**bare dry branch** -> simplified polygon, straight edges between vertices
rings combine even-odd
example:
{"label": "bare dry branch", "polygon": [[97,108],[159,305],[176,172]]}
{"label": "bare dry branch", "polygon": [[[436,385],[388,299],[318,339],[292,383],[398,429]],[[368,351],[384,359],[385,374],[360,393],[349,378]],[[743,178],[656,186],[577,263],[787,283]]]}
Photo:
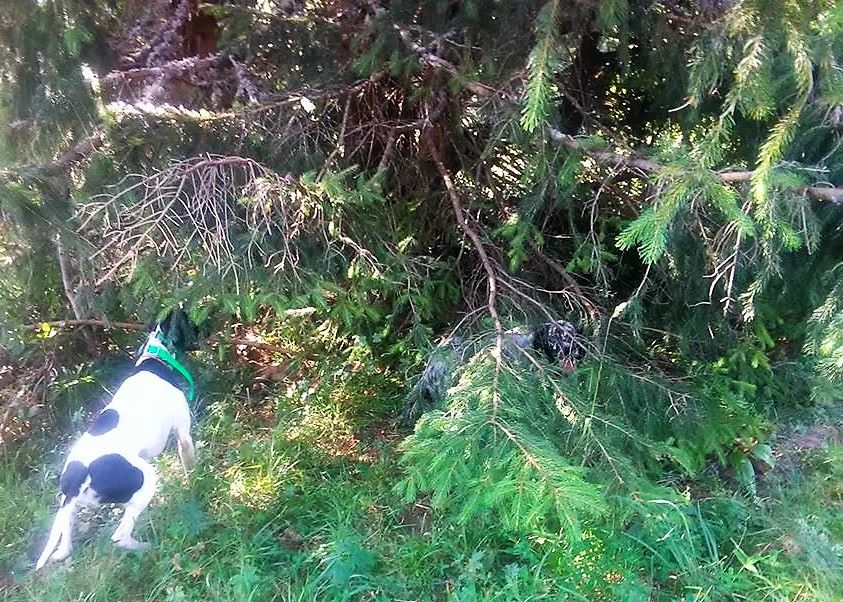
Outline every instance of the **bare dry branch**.
{"label": "bare dry branch", "polygon": [[565,289],[570,289],[575,296],[578,303],[592,318],[596,318],[599,314],[598,308],[584,292],[579,284],[568,272],[565,268],[556,261],[546,255],[535,243],[531,241],[531,247],[538,257],[543,261],[556,273],[562,278],[566,285]]}
{"label": "bare dry branch", "polygon": [[493,407],[496,415],[499,401],[499,389],[498,384],[502,358],[503,330],[496,304],[497,290],[497,275],[494,267],[477,232],[473,228],[467,219],[458,194],[453,183],[452,178],[433,143],[428,140],[428,148],[451,201],[455,216],[460,227],[470,239],[480,259],[487,276],[488,290],[487,306],[493,321],[496,335],[495,350],[496,369],[493,390]]}
{"label": "bare dry branch", "polygon": [[[83,232],[90,229],[102,231],[102,244],[90,259],[106,260],[105,273],[97,279],[97,286],[111,279],[127,264],[133,270],[141,254],[147,252],[172,258],[174,271],[185,261],[197,266],[211,265],[223,274],[233,271],[235,276],[252,265],[255,260],[271,261],[275,269],[295,268],[298,258],[293,243],[305,229],[309,221],[303,210],[307,195],[294,178],[276,174],[250,158],[211,155],[178,162],[166,169],[146,177],[129,176],[115,193],[102,196],[80,207],[78,214]],[[202,250],[199,256],[192,247],[191,241]],[[270,248],[275,250],[270,258],[265,251]],[[310,212],[319,211],[314,205]]]}
{"label": "bare dry branch", "polygon": [[482,241],[467,219],[458,194],[455,188],[450,174],[444,165],[434,145],[429,143],[428,148],[451,201],[454,213],[460,227],[470,239],[482,263],[488,279],[488,308],[496,329],[499,333],[502,329],[496,304],[497,286],[497,278],[496,271],[486,251]]}

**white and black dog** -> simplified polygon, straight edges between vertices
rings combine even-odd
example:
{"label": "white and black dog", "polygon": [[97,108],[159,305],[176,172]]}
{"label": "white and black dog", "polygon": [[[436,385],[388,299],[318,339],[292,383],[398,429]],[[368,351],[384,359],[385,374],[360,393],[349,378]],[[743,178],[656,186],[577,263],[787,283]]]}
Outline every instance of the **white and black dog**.
{"label": "white and black dog", "polygon": [[[137,518],[150,502],[156,490],[158,479],[156,470],[149,461],[164,449],[171,434],[175,435],[181,462],[186,474],[194,464],[194,447],[190,432],[192,417],[187,397],[193,397],[193,381],[186,369],[175,358],[175,353],[195,349],[196,332],[181,310],[175,310],[159,323],[142,348],[133,372],[119,387],[110,403],[100,412],[89,429],[71,448],[59,479],[63,500],[54,520],[46,545],[36,564],[36,571],[51,561],[61,561],[69,556],[74,518],[79,507],[104,503],[124,504],[124,514],[111,539],[119,547],[130,550],[147,549],[149,544],[134,539],[133,531]],[[190,387],[187,396],[181,388],[186,385]]]}

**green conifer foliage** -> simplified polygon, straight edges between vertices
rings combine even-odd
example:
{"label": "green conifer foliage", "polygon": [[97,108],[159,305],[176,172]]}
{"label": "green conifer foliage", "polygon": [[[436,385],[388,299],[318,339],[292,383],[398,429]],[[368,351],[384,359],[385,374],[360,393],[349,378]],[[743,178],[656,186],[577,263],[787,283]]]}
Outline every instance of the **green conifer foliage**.
{"label": "green conifer foliage", "polygon": [[[409,392],[438,336],[461,336],[471,351],[456,358],[439,406],[423,416],[401,447],[403,472],[396,486],[407,500],[427,495],[443,521],[460,526],[500,527],[493,536],[525,546],[548,567],[579,564],[597,599],[725,598],[765,584],[733,533],[748,523],[699,499],[699,482],[711,478],[753,504],[761,494],[755,469],[781,412],[839,398],[843,355],[840,282],[843,258],[843,6],[832,0],[582,0],[499,0],[256,2],[26,0],[0,5],[0,345],[15,358],[44,344],[39,322],[71,318],[145,321],[163,309],[185,303],[195,320],[216,327],[259,323],[270,330],[291,315],[302,317],[295,345],[317,344],[350,358],[362,351],[406,375]],[[584,325],[588,356],[569,377],[529,350],[509,353],[506,330],[562,318]],[[619,589],[596,568],[601,557],[622,568]],[[770,598],[796,597],[785,587]]]}

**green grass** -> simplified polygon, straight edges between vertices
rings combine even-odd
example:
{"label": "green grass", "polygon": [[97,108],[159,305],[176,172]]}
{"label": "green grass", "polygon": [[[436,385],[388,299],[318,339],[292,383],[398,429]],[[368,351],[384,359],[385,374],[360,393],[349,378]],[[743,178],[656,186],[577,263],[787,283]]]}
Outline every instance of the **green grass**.
{"label": "green grass", "polygon": [[843,591],[843,447],[830,445],[804,456],[805,468],[757,505],[712,481],[707,494],[683,507],[660,504],[645,505],[658,532],[637,532],[620,512],[640,512],[630,500],[619,501],[606,521],[573,544],[554,532],[528,538],[503,531],[492,518],[461,524],[443,510],[432,510],[424,495],[408,505],[394,487],[404,475],[398,463],[397,436],[385,420],[396,410],[401,393],[388,373],[367,365],[354,371],[337,365],[254,402],[239,394],[230,374],[217,384],[197,430],[198,465],[186,481],[172,452],[158,459],[163,484],[152,505],[139,522],[138,536],[153,543],[153,550],[139,554],[118,551],[108,540],[117,520],[109,510],[81,516],[72,559],[36,575],[30,571],[56,506],[54,481],[46,467],[58,465],[61,455],[34,437],[17,455],[4,457],[0,476],[0,584],[8,601],[136,601],[487,600],[836,600]]}

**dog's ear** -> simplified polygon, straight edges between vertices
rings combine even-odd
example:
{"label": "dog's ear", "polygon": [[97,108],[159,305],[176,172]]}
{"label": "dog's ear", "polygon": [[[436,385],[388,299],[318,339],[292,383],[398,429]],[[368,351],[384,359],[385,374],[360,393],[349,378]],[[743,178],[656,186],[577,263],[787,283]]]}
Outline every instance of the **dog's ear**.
{"label": "dog's ear", "polygon": [[174,311],[172,310],[166,313],[162,319],[158,321],[158,325],[163,333],[169,334],[172,324]]}
{"label": "dog's ear", "polygon": [[183,323],[182,336],[182,348],[186,351],[195,351],[199,349],[200,329],[191,321],[185,316],[185,319]]}
{"label": "dog's ear", "polygon": [[197,327],[189,318],[187,314],[183,309],[180,308],[173,311],[169,325],[168,338],[176,348],[186,352],[189,351],[194,351],[198,349],[199,332]]}

